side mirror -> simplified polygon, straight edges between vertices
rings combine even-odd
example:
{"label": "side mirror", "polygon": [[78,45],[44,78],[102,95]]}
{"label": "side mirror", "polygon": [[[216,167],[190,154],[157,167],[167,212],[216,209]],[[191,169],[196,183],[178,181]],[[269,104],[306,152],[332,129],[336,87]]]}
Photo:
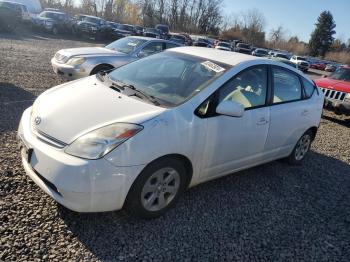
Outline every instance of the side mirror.
{"label": "side mirror", "polygon": [[230,100],[224,100],[218,105],[216,109],[216,113],[223,115],[235,117],[242,117],[244,113],[244,106],[241,104],[237,102]]}

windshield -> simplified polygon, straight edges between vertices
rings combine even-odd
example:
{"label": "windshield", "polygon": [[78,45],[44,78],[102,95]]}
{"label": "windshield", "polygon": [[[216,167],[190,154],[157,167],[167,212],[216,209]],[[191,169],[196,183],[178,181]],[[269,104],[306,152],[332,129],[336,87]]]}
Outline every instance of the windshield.
{"label": "windshield", "polygon": [[160,31],[168,33],[169,31],[169,30],[168,26],[162,25],[158,25],[157,24],[156,29],[162,30]]}
{"label": "windshield", "polygon": [[305,61],[307,60],[303,57],[297,57],[297,60]]}
{"label": "windshield", "polygon": [[99,24],[100,20],[100,19],[92,17],[84,17],[83,20],[84,21],[96,24]]}
{"label": "windshield", "polygon": [[229,66],[208,61],[203,58],[167,51],[144,58],[118,68],[110,73],[109,76],[112,81],[125,83],[132,86],[146,94],[153,97],[159,101],[160,105],[169,106],[176,106],[198,93],[207,86],[214,80],[224,73]]}
{"label": "windshield", "polygon": [[119,25],[117,28],[120,30],[133,31],[133,26],[127,25]]}
{"label": "windshield", "polygon": [[239,43],[238,45],[237,43],[237,47],[241,48],[250,49],[250,46],[248,45]]}
{"label": "windshield", "polygon": [[146,32],[154,33],[158,33],[158,30],[154,28],[148,28],[147,27]]}
{"label": "windshield", "polygon": [[131,53],[133,51],[141,45],[147,41],[147,40],[142,39],[125,37],[113,42],[105,47],[107,48],[116,51],[121,52],[127,54]]}
{"label": "windshield", "polygon": [[268,54],[267,50],[259,49],[258,50],[257,48],[256,53],[264,54]]}
{"label": "windshield", "polygon": [[334,73],[329,76],[329,78],[337,80],[340,80],[350,82],[350,68],[340,68],[338,69],[334,72]]}
{"label": "windshield", "polygon": [[224,43],[220,42],[222,43],[218,43],[218,47],[219,46],[230,48],[230,44],[228,43]]}

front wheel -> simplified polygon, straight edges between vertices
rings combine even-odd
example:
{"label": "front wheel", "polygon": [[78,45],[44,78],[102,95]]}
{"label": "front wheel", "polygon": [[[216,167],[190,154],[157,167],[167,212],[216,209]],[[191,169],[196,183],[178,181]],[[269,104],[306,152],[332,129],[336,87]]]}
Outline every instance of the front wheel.
{"label": "front wheel", "polygon": [[183,192],[187,184],[186,175],[186,170],[182,162],[176,159],[166,158],[167,159],[162,159],[150,164],[138,177],[129,191],[126,202],[126,207],[129,212],[139,217],[148,219],[158,217],[165,213],[169,209],[174,206],[182,192]]}
{"label": "front wheel", "polygon": [[300,164],[301,162],[305,157],[309,151],[311,146],[312,140],[312,132],[310,131],[306,131],[298,141],[295,147],[292,152],[289,156],[288,158],[288,162],[291,164],[296,165]]}

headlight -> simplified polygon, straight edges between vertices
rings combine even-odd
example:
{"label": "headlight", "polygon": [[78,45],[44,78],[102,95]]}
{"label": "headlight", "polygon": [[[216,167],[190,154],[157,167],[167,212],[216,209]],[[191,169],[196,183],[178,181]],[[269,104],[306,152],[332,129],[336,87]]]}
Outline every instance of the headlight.
{"label": "headlight", "polygon": [[83,158],[92,159],[97,159],[102,157],[127,140],[135,135],[144,128],[142,126],[134,124],[124,123],[116,123],[92,131],[80,137],[67,147],[65,151],[68,154]]}
{"label": "headlight", "polygon": [[83,64],[86,60],[85,58],[81,57],[74,57],[76,58],[72,58],[67,61],[67,64],[73,66],[79,65]]}

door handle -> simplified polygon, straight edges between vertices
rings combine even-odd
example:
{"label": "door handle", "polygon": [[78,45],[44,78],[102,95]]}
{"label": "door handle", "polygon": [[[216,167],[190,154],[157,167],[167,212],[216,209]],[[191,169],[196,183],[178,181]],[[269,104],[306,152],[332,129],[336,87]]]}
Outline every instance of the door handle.
{"label": "door handle", "polygon": [[263,116],[262,119],[261,117],[257,123],[257,125],[264,125],[268,123],[268,119],[267,121]]}

